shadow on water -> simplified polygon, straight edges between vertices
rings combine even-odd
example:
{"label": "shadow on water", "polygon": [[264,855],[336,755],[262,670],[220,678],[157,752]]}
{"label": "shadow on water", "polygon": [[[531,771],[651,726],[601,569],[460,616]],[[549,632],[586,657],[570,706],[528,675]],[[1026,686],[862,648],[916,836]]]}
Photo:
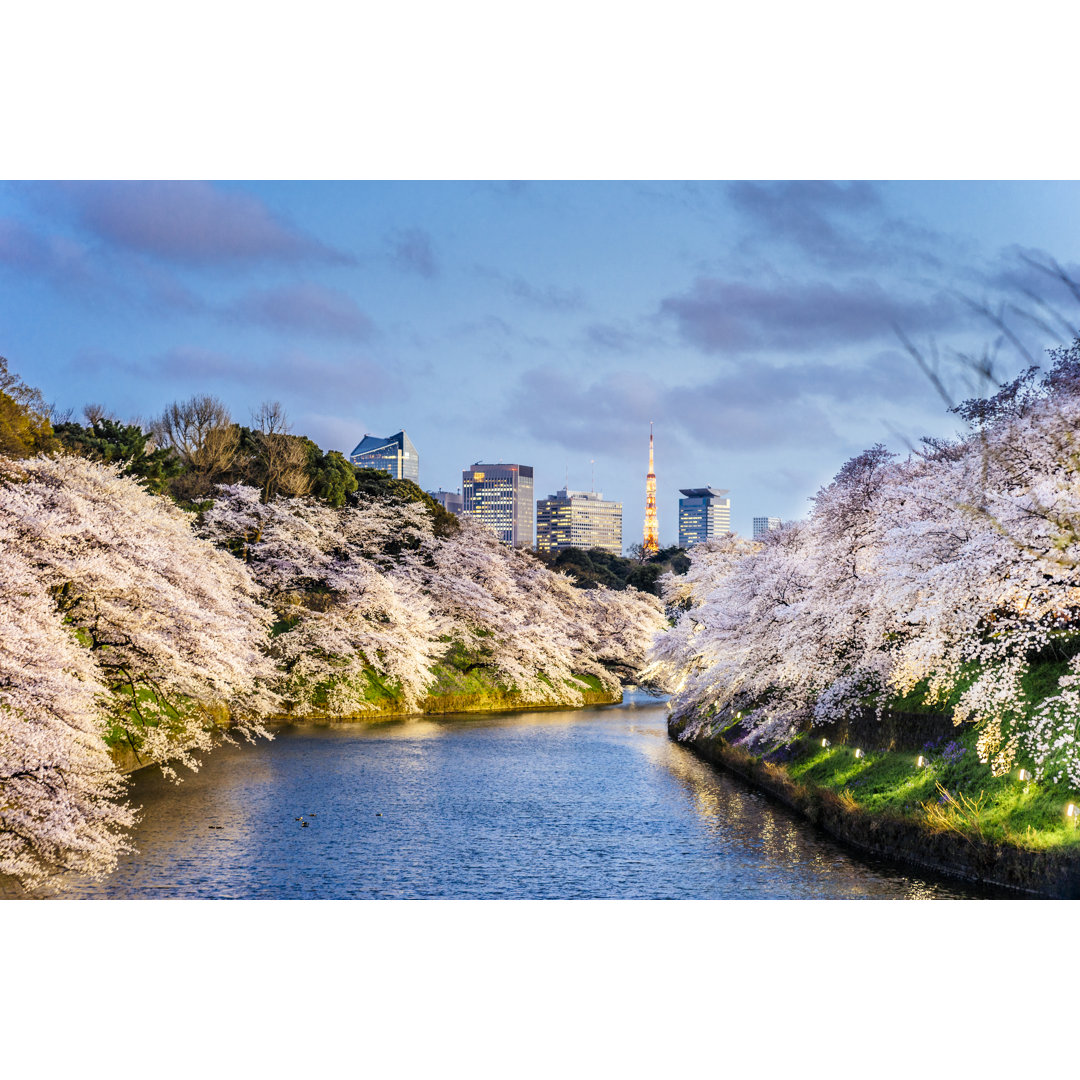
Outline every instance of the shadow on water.
{"label": "shadow on water", "polygon": [[133,836],[138,852],[124,857],[114,874],[104,882],[80,882],[67,895],[100,898],[166,897],[335,898],[469,897],[474,898],[923,898],[988,896],[985,891],[859,858],[799,816],[667,739],[664,702],[629,694],[623,705],[586,709],[404,719],[371,724],[299,724],[280,729],[272,743],[220,750],[177,787],[153,768],[135,775],[131,799],[144,810]]}

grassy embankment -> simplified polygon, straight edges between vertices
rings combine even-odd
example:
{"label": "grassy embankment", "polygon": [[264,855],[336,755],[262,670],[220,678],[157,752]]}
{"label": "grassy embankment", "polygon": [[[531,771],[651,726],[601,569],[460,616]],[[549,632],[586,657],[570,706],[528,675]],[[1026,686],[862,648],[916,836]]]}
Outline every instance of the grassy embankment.
{"label": "grassy embankment", "polygon": [[[523,701],[520,693],[512,686],[501,680],[485,662],[483,649],[470,650],[455,642],[432,670],[432,679],[419,712],[429,714],[539,707]],[[418,712],[404,704],[400,687],[370,666],[366,666],[360,675],[363,698],[372,707],[349,717],[332,717],[324,712],[331,685],[324,683],[311,688],[311,701],[316,716],[328,719],[372,719]],[[620,700],[604,690],[596,676],[577,675],[587,688],[576,687],[568,681],[567,688],[581,690],[586,704],[600,704]],[[547,676],[539,675],[540,681],[552,686]]]}
{"label": "grassy embankment", "polygon": [[[483,665],[483,656],[456,645],[432,671],[433,678],[419,712],[425,714],[511,710],[523,708],[567,708],[571,705],[537,705],[523,701],[515,688],[499,680],[491,669]],[[323,683],[310,688],[313,711],[304,714],[304,719],[373,721],[412,714],[417,711],[406,707],[400,688],[390,679],[370,667],[365,667],[360,675],[364,699],[372,707],[350,716],[329,715],[325,710],[330,684]],[[143,728],[169,722],[168,709],[163,719],[157,719],[145,707],[153,701],[151,691],[139,687],[136,699],[143,709],[131,708],[125,725],[112,725],[104,738],[118,764],[125,772],[148,764],[142,752],[143,739],[139,733]],[[572,687],[581,691],[586,705],[616,703],[622,695],[608,693],[595,675],[578,675],[585,687]],[[221,728],[229,727],[229,712],[222,706],[207,708],[187,699],[173,702],[176,709],[199,712]],[[286,721],[296,715],[290,711],[266,719],[269,723]],[[550,686],[550,681],[542,674],[539,678]]]}
{"label": "grassy embankment", "polygon": [[[712,735],[698,739],[699,745],[716,741],[726,763],[769,786],[781,785],[785,799],[803,808],[829,802],[837,812],[862,813],[931,834],[952,834],[973,844],[1010,847],[1029,852],[1054,852],[1068,857],[1080,856],[1078,818],[1065,816],[1068,803],[1080,805],[1080,793],[1063,782],[1020,780],[1020,770],[1033,771],[1033,763],[1020,756],[1007,774],[995,777],[987,764],[980,763],[976,749],[978,729],[968,722],[952,728],[951,732],[909,750],[881,750],[849,738],[846,744],[822,746],[822,730],[801,733],[791,742],[750,753],[740,745],[740,722],[736,719],[714,725]],[[1066,659],[1034,664],[1024,679],[1025,712],[1029,714],[1039,702],[1057,691],[1057,680],[1066,671]],[[944,702],[925,702],[925,683],[904,697],[887,700],[886,710],[902,713],[948,714],[966,688],[975,680],[971,670]],[[917,765],[920,755],[928,764]]]}

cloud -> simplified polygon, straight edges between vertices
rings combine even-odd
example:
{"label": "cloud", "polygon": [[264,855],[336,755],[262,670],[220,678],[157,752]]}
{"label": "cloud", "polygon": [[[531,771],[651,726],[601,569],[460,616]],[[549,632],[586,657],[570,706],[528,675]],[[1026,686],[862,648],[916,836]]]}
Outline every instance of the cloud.
{"label": "cloud", "polygon": [[179,345],[158,354],[136,358],[94,350],[84,350],[68,364],[68,376],[148,384],[162,402],[194,393],[215,393],[244,406],[234,410],[234,419],[243,424],[249,421],[246,411],[265,399],[280,399],[292,417],[305,408],[314,414],[340,413],[355,401],[358,408],[389,398],[406,400],[409,387],[386,365],[368,357],[353,355],[330,357],[295,351],[254,355],[225,352],[196,345]]}
{"label": "cloud", "polygon": [[540,286],[534,285],[519,275],[508,275],[499,270],[485,266],[478,266],[474,269],[479,276],[499,282],[510,295],[533,307],[554,312],[568,312],[581,310],[588,306],[581,289],[567,289],[551,284]]}
{"label": "cloud", "polygon": [[617,323],[591,323],[584,328],[584,345],[594,351],[603,351],[623,354],[657,346],[661,340],[657,335],[643,332],[625,321]]}
{"label": "cloud", "polygon": [[411,228],[393,233],[387,240],[391,262],[399,269],[405,272],[414,273],[429,279],[436,277],[439,271],[430,234],[419,228]]}
{"label": "cloud", "polygon": [[873,280],[861,279],[838,286],[823,282],[783,282],[765,286],[701,276],[687,293],[661,300],[660,314],[673,318],[683,339],[707,352],[732,354],[759,349],[798,351],[870,341],[891,335],[893,323],[913,332],[933,331],[954,323],[958,314],[956,305],[939,293],[926,300],[905,299],[887,292]]}
{"label": "cloud", "polygon": [[109,300],[140,308],[153,315],[166,316],[178,313],[194,314],[205,310],[205,303],[167,270],[139,256],[125,254],[121,257],[92,249],[79,240],[58,234],[43,234],[14,219],[0,219],[0,266],[5,266],[22,277],[37,277],[59,291],[87,303],[100,304]]}
{"label": "cloud", "polygon": [[579,289],[566,290],[553,285],[538,287],[532,285],[520,276],[516,276],[507,282],[507,286],[512,295],[532,305],[543,309],[555,311],[570,311],[579,310],[585,307],[585,298]]}
{"label": "cloud", "polygon": [[488,339],[488,346],[493,356],[506,357],[510,355],[504,346],[491,339],[496,335],[508,342],[543,349],[550,349],[554,347],[552,341],[544,336],[527,333],[496,315],[487,315],[470,321],[451,326],[446,333],[446,338],[451,341],[467,338],[479,337]]}
{"label": "cloud", "polygon": [[848,264],[861,261],[863,246],[849,232],[839,227],[832,218],[838,215],[861,215],[880,208],[880,198],[876,190],[868,183],[790,182],[775,183],[734,182],[727,187],[729,201],[759,232],[770,238],[782,238],[816,257],[835,263]]}
{"label": "cloud", "polygon": [[866,182],[789,181],[764,183],[741,181],[726,185],[727,199],[751,231],[740,246],[744,251],[764,249],[775,243],[790,245],[818,265],[850,270],[881,266],[896,267],[909,262],[939,269],[943,264],[939,251],[955,246],[955,241],[922,225],[890,216],[877,186]]}
{"label": "cloud", "polygon": [[47,278],[55,285],[62,287],[86,287],[98,283],[98,277],[85,244],[62,236],[46,236],[34,231],[15,218],[0,219],[0,263],[19,273]]}
{"label": "cloud", "polygon": [[882,351],[861,364],[819,363],[786,364],[760,360],[741,361],[708,381],[683,385],[652,375],[621,371],[590,379],[568,372],[539,367],[522,373],[508,396],[504,415],[538,439],[576,451],[633,454],[641,450],[642,434],[651,419],[663,428],[671,455],[683,454],[688,462],[699,454],[691,446],[737,453],[760,449],[797,447],[840,454],[848,451],[848,439],[837,427],[850,428],[856,417],[863,428],[867,418],[892,412],[901,405],[918,406],[929,399],[930,390],[899,351]]}
{"label": "cloud", "polygon": [[505,415],[516,427],[523,428],[539,441],[558,445],[573,450],[612,455],[641,453],[643,431],[647,433],[648,423],[660,413],[665,391],[652,377],[628,371],[608,374],[589,384],[570,374],[545,367],[524,371],[511,391]]}
{"label": "cloud", "polygon": [[1019,335],[1031,338],[1031,348],[1037,350],[1054,342],[1069,343],[1080,334],[1080,318],[1077,314],[1077,304],[1080,299],[1080,263],[1059,261],[1044,251],[1013,246],[1000,252],[978,284],[998,294],[1006,292],[1011,302],[1008,306],[994,304]]}
{"label": "cloud", "polygon": [[847,439],[838,428],[851,429],[851,417],[894,413],[902,405],[928,401],[930,390],[906,358],[894,351],[881,352],[861,364],[820,362],[780,364],[763,361],[741,362],[704,383],[669,390],[664,401],[665,415],[699,443],[737,451],[761,447],[798,446],[842,452]]}
{"label": "cloud", "polygon": [[274,261],[288,263],[311,261],[335,264],[351,263],[355,260],[308,235],[271,211],[261,200],[246,192],[224,190],[202,181],[113,181],[35,185],[32,199],[69,213],[79,226],[112,247],[186,265],[219,265]]}
{"label": "cloud", "polygon": [[369,427],[354,415],[339,415],[314,411],[299,413],[295,419],[294,427],[295,431],[306,435],[318,444],[324,451],[338,450],[347,456],[359,442]]}
{"label": "cloud", "polygon": [[251,291],[223,310],[222,315],[225,320],[259,326],[284,333],[297,333],[364,342],[372,336],[374,329],[372,322],[349,295],[336,289],[310,283],[299,284]]}
{"label": "cloud", "polygon": [[192,346],[178,346],[154,357],[142,368],[148,378],[157,378],[160,373],[187,379],[233,384],[250,390],[252,405],[265,398],[280,398],[288,409],[293,399],[338,408],[343,401],[354,400],[364,404],[393,395],[404,395],[406,389],[385,365],[366,357],[351,356],[332,358],[294,351],[265,356],[227,354]]}

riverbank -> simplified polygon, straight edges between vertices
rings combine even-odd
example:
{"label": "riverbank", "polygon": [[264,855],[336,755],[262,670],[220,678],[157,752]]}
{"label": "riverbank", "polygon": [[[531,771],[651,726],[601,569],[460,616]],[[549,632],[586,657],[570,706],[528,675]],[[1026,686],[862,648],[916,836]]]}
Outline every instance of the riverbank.
{"label": "riverbank", "polygon": [[[974,732],[952,728],[948,716],[928,719],[923,734],[931,735],[922,755],[909,745],[896,746],[895,724],[880,724],[880,741],[874,746],[867,723],[848,725],[830,732],[805,733],[789,744],[754,753],[739,743],[744,734],[737,722],[717,730],[704,725],[698,733],[683,741],[684,723],[668,723],[669,734],[704,759],[728,769],[783,802],[839,840],[868,854],[973,882],[1017,891],[1018,896],[1080,899],[1080,832],[1064,813],[1066,804],[1053,785],[1038,785],[1015,776],[992,778],[987,767],[982,777],[970,745]],[[935,730],[951,731],[954,737],[947,744]],[[862,735],[858,742],[849,740],[852,730]],[[962,775],[969,785],[965,792],[957,779]]]}
{"label": "riverbank", "polygon": [[[576,688],[581,698],[580,703],[523,701],[521,694],[499,683],[485,673],[472,672],[467,675],[447,670],[441,674],[431,693],[423,699],[419,710],[406,707],[398,693],[377,679],[369,679],[368,699],[372,707],[360,713],[344,716],[315,711],[299,716],[287,713],[265,718],[265,726],[271,728],[297,722],[372,723],[405,717],[470,713],[489,713],[528,710],[559,710],[620,703],[624,698],[621,688],[615,692],[605,690],[596,676],[578,676],[588,688]],[[126,742],[116,742],[108,748],[121,774],[128,774],[157,763],[139,754]],[[222,727],[228,727],[228,719],[223,714]]]}

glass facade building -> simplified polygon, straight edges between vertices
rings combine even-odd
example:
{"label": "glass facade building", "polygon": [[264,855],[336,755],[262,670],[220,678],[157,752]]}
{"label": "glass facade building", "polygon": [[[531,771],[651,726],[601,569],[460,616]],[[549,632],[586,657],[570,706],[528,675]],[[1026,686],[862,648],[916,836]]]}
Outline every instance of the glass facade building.
{"label": "glass facade building", "polygon": [[753,536],[755,540],[769,531],[781,528],[781,519],[777,517],[753,517]]}
{"label": "glass facade building", "polygon": [[728,489],[715,489],[707,487],[695,489],[679,489],[684,497],[679,500],[679,546],[685,549],[701,541],[722,537],[730,531],[730,498],[724,498],[728,493]]}
{"label": "glass facade building", "polygon": [[418,454],[415,447],[403,430],[384,439],[367,433],[349,456],[349,460],[360,467],[381,470],[398,479],[406,479],[419,484],[419,469]]}
{"label": "glass facade building", "polygon": [[514,547],[532,547],[534,514],[533,491],[533,467],[515,464],[478,462],[462,474],[463,515],[474,518],[490,529],[506,543]]}
{"label": "glass facade building", "polygon": [[464,503],[463,496],[459,491],[458,493],[440,490],[427,492],[436,502],[449,512],[459,516],[463,515],[464,509]]}
{"label": "glass facade building", "polygon": [[616,555],[622,553],[622,503],[602,499],[602,493],[569,490],[564,488],[548,498],[537,502],[536,519],[537,551],[555,553],[571,548],[587,549],[597,547]]}

